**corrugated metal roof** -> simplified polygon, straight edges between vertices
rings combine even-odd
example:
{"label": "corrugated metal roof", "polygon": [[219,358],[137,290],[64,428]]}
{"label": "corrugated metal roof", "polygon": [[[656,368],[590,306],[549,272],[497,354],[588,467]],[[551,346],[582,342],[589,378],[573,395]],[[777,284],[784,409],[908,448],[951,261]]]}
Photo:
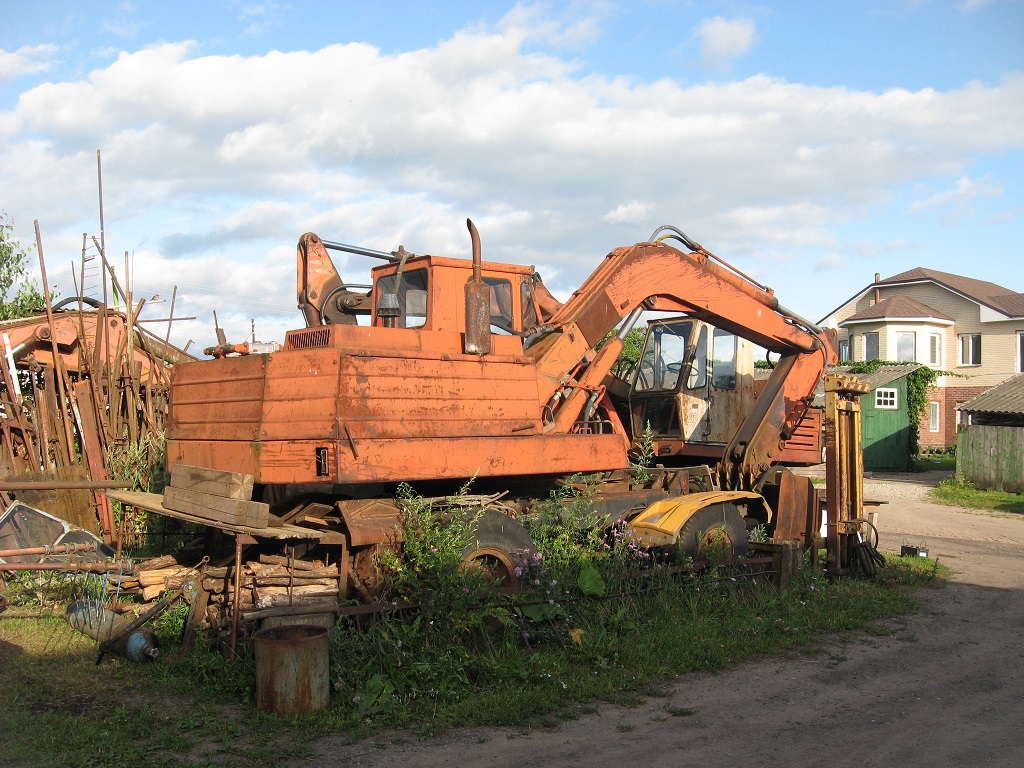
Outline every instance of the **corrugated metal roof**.
{"label": "corrugated metal roof", "polygon": [[[922,364],[908,364],[901,365],[890,365],[882,366],[870,373],[862,373],[854,374],[859,380],[868,385],[870,391],[886,386],[897,380],[922,367]],[[824,381],[818,384],[812,406],[823,407],[825,403],[824,392]],[[851,366],[843,365],[829,366],[825,374],[850,374]]]}
{"label": "corrugated metal roof", "polygon": [[957,406],[957,410],[978,413],[994,413],[1024,415],[1024,374],[1020,374],[1009,379],[976,396],[970,400]]}

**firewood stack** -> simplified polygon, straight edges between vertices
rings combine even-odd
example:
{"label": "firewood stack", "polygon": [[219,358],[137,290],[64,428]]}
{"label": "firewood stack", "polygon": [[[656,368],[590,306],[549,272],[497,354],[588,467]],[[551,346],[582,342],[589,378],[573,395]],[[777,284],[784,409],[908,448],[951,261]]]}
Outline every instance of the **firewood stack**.
{"label": "firewood stack", "polygon": [[[311,609],[322,609],[325,604],[338,604],[340,576],[336,565],[326,565],[319,561],[290,560],[284,556],[261,554],[258,561],[245,562],[242,567],[239,609],[242,613],[269,608],[309,605]],[[230,615],[233,597],[234,565],[197,567],[179,563],[172,555],[140,563],[135,572],[121,577],[121,594],[137,592],[145,603],[158,600],[166,593],[180,588],[187,578],[201,576],[202,589],[209,594],[207,620],[214,625],[220,624],[225,617]]]}

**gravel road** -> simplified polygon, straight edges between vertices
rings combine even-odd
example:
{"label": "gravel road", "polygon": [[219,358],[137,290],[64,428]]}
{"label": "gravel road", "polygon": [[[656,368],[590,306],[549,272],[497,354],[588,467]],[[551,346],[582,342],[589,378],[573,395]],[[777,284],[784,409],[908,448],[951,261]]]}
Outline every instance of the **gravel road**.
{"label": "gravel road", "polygon": [[[876,766],[1016,766],[1024,764],[1024,593],[1024,518],[930,504],[924,497],[942,473],[873,477],[865,481],[865,498],[887,501],[877,516],[882,550],[897,551],[904,542],[921,545],[954,571],[947,587],[922,591],[923,609],[893,623],[893,635],[859,633],[832,641],[822,654],[754,661],[721,673],[684,675],[673,682],[670,699],[653,699],[634,709],[602,704],[598,713],[550,730],[461,729],[426,742],[398,733],[348,746],[333,737],[317,741],[315,758],[295,762],[294,766],[566,766],[585,765],[591,768],[765,765],[770,766],[824,765],[833,768]],[[668,716],[666,705],[695,711],[687,717]]]}

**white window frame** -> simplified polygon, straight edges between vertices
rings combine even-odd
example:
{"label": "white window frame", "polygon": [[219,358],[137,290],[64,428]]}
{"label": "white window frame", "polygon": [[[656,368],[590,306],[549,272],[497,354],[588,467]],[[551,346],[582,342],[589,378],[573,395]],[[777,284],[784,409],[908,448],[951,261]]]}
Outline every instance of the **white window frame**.
{"label": "white window frame", "polygon": [[898,389],[892,388],[877,388],[875,391],[875,408],[879,410],[895,410],[899,408],[898,397]]}
{"label": "white window frame", "polygon": [[[839,341],[839,362],[849,362],[851,359],[850,353],[851,349],[851,341]],[[1023,333],[1021,337],[1024,337]]]}
{"label": "white window frame", "polygon": [[[895,331],[896,362],[916,362],[916,342],[917,334],[913,331]],[[909,359],[901,359],[900,352],[900,343],[901,337],[910,336],[910,349],[911,355]]]}
{"label": "white window frame", "polygon": [[[965,366],[976,367],[982,365],[982,353],[983,347],[981,334],[964,334],[958,336],[958,358],[960,366]],[[973,362],[976,350],[977,352],[978,362]],[[969,353],[965,361],[965,351]],[[977,338],[977,350],[974,341]],[[965,350],[965,342],[967,342],[967,346]]]}
{"label": "white window frame", "polygon": [[941,412],[940,403],[937,401],[929,401],[929,431],[932,433],[936,433],[940,432],[940,416]]}
{"label": "white window frame", "polygon": [[942,362],[943,354],[943,337],[941,334],[931,333],[929,336],[929,365],[934,368],[941,368],[943,364]]}

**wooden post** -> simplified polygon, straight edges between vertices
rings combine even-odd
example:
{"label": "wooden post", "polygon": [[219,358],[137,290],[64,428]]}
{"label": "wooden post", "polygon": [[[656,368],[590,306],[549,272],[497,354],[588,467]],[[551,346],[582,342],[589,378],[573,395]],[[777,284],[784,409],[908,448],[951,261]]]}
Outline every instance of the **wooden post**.
{"label": "wooden post", "polygon": [[834,576],[848,575],[852,568],[856,533],[860,530],[861,523],[850,522],[863,518],[863,462],[860,411],[860,396],[868,391],[869,387],[854,376],[835,374],[825,375],[826,484],[827,488],[827,531],[826,540],[828,573]]}

